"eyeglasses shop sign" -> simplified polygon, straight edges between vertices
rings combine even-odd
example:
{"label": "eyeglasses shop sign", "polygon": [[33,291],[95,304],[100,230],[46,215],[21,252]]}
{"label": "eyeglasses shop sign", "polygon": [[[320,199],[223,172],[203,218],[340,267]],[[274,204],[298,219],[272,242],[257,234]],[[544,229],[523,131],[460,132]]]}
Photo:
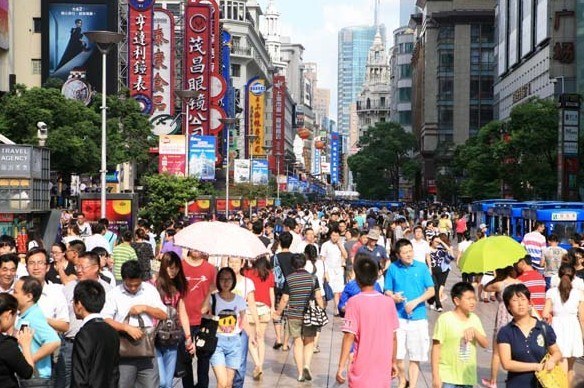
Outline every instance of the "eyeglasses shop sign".
{"label": "eyeglasses shop sign", "polygon": [[22,177],[27,178],[31,176],[31,172],[30,170],[31,166],[32,148],[26,146],[0,145],[0,177]]}

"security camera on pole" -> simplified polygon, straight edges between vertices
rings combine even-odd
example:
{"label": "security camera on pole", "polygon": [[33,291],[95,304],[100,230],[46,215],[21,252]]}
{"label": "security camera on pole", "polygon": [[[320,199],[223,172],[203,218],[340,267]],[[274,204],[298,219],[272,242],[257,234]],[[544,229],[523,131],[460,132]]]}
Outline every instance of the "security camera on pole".
{"label": "security camera on pole", "polygon": [[37,122],[37,136],[39,144],[40,147],[44,147],[46,145],[46,141],[48,137],[48,127],[46,123],[42,122]]}

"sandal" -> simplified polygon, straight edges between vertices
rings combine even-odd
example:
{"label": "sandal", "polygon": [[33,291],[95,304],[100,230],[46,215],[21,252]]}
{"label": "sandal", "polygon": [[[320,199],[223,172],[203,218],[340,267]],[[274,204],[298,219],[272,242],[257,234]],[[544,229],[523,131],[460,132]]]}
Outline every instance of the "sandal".
{"label": "sandal", "polygon": [[256,368],[253,372],[253,380],[258,381],[261,379],[261,375],[263,374],[263,371]]}
{"label": "sandal", "polygon": [[282,347],[282,351],[289,351],[290,349],[291,348],[287,345],[283,345]]}
{"label": "sandal", "polygon": [[281,343],[275,342],[273,346],[273,349],[277,350],[281,348],[284,345]]}
{"label": "sandal", "polygon": [[318,345],[314,348],[313,353],[320,353],[320,349]]}

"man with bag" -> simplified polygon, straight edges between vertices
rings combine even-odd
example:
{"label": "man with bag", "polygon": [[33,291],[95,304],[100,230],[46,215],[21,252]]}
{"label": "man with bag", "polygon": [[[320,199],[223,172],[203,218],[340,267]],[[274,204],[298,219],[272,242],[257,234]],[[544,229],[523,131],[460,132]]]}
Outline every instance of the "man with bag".
{"label": "man with bag", "polygon": [[120,378],[119,387],[154,388],[159,388],[159,377],[157,364],[155,358],[154,340],[155,336],[153,319],[162,320],[167,319],[166,308],[155,286],[142,281],[142,269],[137,260],[131,260],[124,263],[121,268],[122,284],[108,292],[106,301],[102,314],[106,322],[120,334]]}

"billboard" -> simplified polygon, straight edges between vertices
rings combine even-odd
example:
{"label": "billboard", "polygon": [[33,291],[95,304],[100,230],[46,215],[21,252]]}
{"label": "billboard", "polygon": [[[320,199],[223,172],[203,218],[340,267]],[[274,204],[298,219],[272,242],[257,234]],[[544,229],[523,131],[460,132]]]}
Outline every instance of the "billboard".
{"label": "billboard", "polygon": [[[106,201],[106,217],[110,223],[109,228],[116,233],[119,233],[126,230],[134,230],[138,204],[135,194],[108,194]],[[81,194],[79,207],[89,222],[97,222],[101,217],[101,210],[99,193],[92,193],[88,194]]]}
{"label": "billboard", "polygon": [[152,61],[153,72],[152,91],[153,116],[152,120],[153,124],[153,133],[158,135],[171,133],[174,129],[170,124],[174,121],[172,116],[174,115],[174,92],[175,88],[174,65],[174,17],[169,11],[162,9],[156,9],[154,12],[154,17],[152,37],[153,48]]}
{"label": "billboard", "polygon": [[276,75],[273,79],[273,111],[272,150],[273,157],[271,161],[270,169],[278,174],[282,174],[284,169],[284,163],[282,159],[284,154],[285,134],[285,114],[286,92],[286,84],[285,77],[281,75]]}
{"label": "billboard", "polygon": [[234,159],[234,183],[249,183],[250,179],[250,174],[251,164],[249,159]]}
{"label": "billboard", "polygon": [[184,135],[165,135],[159,137],[159,173],[166,173],[174,175],[184,176],[186,171],[186,162],[185,158],[186,150],[186,143]]}
{"label": "billboard", "polygon": [[331,184],[335,185],[340,183],[340,168],[342,168],[340,164],[341,144],[341,135],[337,132],[331,132],[331,157],[330,164]]}
{"label": "billboard", "polygon": [[9,50],[9,0],[0,0],[0,49]]}
{"label": "billboard", "polygon": [[268,172],[268,161],[265,159],[252,159],[251,174],[251,178],[252,184],[257,185],[267,185],[269,177]]}
{"label": "billboard", "polygon": [[189,165],[188,167],[189,175],[197,177],[202,180],[215,180],[215,162],[216,138],[213,136],[207,136],[189,135]]}
{"label": "billboard", "polygon": [[153,0],[148,1],[140,0],[130,0],[128,14],[128,87],[130,91],[130,96],[139,103],[142,113],[148,115],[152,112],[152,89],[153,67],[153,21],[154,15],[152,7]]}
{"label": "billboard", "polygon": [[[101,91],[102,85],[102,57],[96,46],[87,39],[84,32],[98,30],[117,31],[117,3],[110,0],[86,0],[82,1],[66,0],[42,0],[41,5],[41,14],[43,22],[42,37],[42,80],[43,84],[49,77],[59,78],[64,81],[63,92],[66,96],[73,97],[84,102],[91,93],[90,88]],[[114,47],[107,57],[107,73],[111,76],[107,78],[107,93],[117,93],[117,51]]]}
{"label": "billboard", "polygon": [[248,152],[252,157],[266,155],[263,149],[264,141],[264,127],[266,81],[255,77],[250,79],[246,86],[247,96],[247,122],[248,134],[253,136],[248,139],[246,143]]}

